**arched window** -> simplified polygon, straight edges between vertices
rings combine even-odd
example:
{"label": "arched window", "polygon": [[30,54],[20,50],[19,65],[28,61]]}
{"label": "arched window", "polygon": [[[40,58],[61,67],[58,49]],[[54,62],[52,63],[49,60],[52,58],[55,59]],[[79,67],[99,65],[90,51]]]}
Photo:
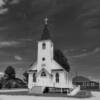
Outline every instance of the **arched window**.
{"label": "arched window", "polygon": [[42,61],[45,61],[45,57],[44,58],[43,56]]}
{"label": "arched window", "polygon": [[56,83],[59,83],[59,73],[56,73]]}
{"label": "arched window", "polygon": [[46,44],[44,42],[42,45],[43,50],[44,49],[46,49]]}
{"label": "arched window", "polygon": [[46,76],[46,75],[45,71],[42,71],[41,76],[44,76],[42,77]]}
{"label": "arched window", "polygon": [[33,73],[33,82],[36,82],[36,73]]}

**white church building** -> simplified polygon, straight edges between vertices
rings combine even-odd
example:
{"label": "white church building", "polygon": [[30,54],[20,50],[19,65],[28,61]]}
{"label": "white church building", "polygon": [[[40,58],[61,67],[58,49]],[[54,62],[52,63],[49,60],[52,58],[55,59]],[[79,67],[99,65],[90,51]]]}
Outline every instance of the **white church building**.
{"label": "white church building", "polygon": [[52,90],[49,90],[53,92],[57,90],[55,89],[59,89],[56,91],[62,91],[62,89],[65,89],[65,91],[67,91],[66,89],[72,88],[73,88],[72,83],[70,76],[70,73],[63,68],[59,63],[54,60],[54,45],[51,39],[50,40],[50,36],[48,28],[48,19],[46,16],[45,21],[45,23],[43,33],[40,40],[38,41],[37,56],[37,60],[29,69],[28,74],[29,72],[28,83],[28,87],[30,92],[33,93],[43,93],[45,88],[47,88],[47,87]]}

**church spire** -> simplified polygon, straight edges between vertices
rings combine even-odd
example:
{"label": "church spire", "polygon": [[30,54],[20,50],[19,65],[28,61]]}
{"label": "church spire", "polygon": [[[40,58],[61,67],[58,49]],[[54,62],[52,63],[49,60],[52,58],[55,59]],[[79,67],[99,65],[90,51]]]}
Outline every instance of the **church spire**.
{"label": "church spire", "polygon": [[50,36],[48,28],[48,17],[46,16],[44,20],[44,26],[43,33],[41,37],[41,40],[49,40],[50,38]]}

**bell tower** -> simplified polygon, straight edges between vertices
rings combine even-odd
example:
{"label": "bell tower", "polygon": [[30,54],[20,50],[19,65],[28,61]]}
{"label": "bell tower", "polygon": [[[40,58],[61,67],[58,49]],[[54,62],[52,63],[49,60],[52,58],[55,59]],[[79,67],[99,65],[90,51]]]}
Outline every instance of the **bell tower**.
{"label": "bell tower", "polygon": [[48,28],[48,18],[46,17],[45,16],[44,23],[45,21],[44,26],[43,33],[42,33],[40,41],[38,41],[38,53],[37,57],[38,55],[37,60],[37,70],[40,71],[41,69],[45,69],[50,73],[51,72],[51,68],[53,59],[53,42],[52,42]]}

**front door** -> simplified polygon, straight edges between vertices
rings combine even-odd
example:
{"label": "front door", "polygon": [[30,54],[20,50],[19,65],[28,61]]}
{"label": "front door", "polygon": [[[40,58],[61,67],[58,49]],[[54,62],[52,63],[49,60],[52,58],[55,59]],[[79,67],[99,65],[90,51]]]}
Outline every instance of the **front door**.
{"label": "front door", "polygon": [[50,80],[50,76],[48,72],[45,70],[43,68],[39,75],[38,80],[38,84],[42,86],[50,86],[51,81]]}

